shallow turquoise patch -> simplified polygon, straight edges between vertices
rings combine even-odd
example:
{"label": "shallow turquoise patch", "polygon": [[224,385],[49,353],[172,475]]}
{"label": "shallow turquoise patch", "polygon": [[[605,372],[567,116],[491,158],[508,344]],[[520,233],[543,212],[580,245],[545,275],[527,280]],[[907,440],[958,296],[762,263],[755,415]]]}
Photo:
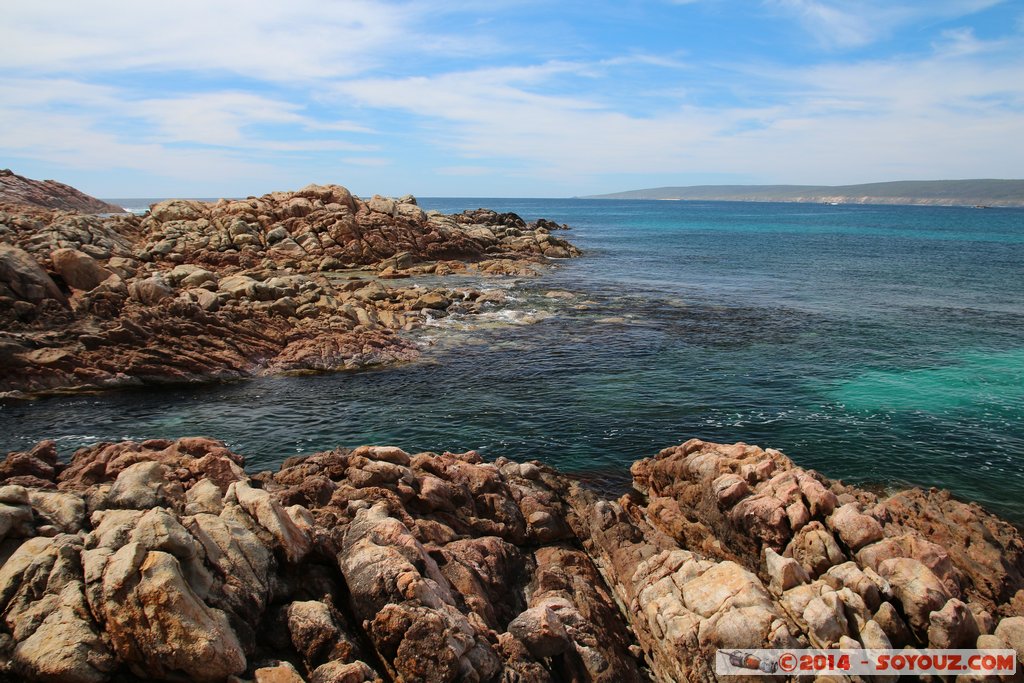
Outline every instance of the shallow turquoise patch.
{"label": "shallow turquoise patch", "polygon": [[937,414],[951,411],[988,412],[1019,411],[1024,404],[1024,349],[1001,352],[967,352],[951,358],[950,364],[939,367],[891,371],[871,371],[839,384],[831,393],[831,398],[848,409],[864,411],[895,410],[911,410]]}

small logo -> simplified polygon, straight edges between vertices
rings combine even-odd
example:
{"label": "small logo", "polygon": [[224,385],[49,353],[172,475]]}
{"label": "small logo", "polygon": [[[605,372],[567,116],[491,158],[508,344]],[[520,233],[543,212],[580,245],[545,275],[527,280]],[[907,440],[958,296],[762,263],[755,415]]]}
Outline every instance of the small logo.
{"label": "small logo", "polygon": [[778,667],[777,660],[766,658],[760,658],[751,653],[736,650],[734,651],[723,651],[732,666],[745,669],[760,671],[769,674],[775,673]]}

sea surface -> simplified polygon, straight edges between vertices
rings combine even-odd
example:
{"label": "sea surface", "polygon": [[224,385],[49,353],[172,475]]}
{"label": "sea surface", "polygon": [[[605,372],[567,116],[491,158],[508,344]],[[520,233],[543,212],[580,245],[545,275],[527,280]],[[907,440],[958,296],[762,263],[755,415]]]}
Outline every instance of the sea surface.
{"label": "sea surface", "polygon": [[[628,463],[693,437],[776,447],[802,465],[851,482],[895,486],[907,484],[945,487],[1017,522],[1024,522],[1024,210],[757,203],[476,198],[420,200],[422,207],[450,212],[483,206],[572,225],[566,236],[586,252],[583,258],[565,261],[538,279],[468,281],[475,286],[507,288],[513,306],[477,317],[438,318],[417,338],[425,350],[421,360],[400,367],[314,376],[266,378],[228,384],[127,390],[95,395],[0,403],[0,451],[24,448],[43,438],[56,438],[63,454],[95,441],[200,435],[219,437],[246,456],[249,470],[272,468],[291,455],[365,443],[396,444],[411,451],[479,449],[486,456],[541,460],[612,490],[628,486]],[[572,299],[546,297],[552,289],[572,292]]]}

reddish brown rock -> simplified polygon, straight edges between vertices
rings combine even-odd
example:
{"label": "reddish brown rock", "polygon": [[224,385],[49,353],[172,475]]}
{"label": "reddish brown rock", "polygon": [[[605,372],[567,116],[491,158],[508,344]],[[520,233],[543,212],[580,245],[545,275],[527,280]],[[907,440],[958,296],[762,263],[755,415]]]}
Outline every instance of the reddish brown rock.
{"label": "reddish brown rock", "polygon": [[954,597],[945,603],[944,608],[932,612],[929,617],[928,636],[929,647],[944,649],[972,648],[981,634],[975,617],[966,604]]}
{"label": "reddish brown rock", "polygon": [[52,180],[34,180],[18,175],[7,169],[1,169],[0,174],[0,201],[20,203],[38,207],[80,211],[84,213],[124,213],[123,208],[92,197],[68,185]]}
{"label": "reddish brown rock", "polygon": [[843,563],[847,559],[833,537],[820,522],[815,521],[808,524],[795,534],[786,549],[784,555],[793,558],[799,562],[810,577],[816,577],[826,572],[829,568]]}
{"label": "reddish brown rock", "polygon": [[[341,449],[288,459],[277,473],[244,474],[241,457],[211,438],[101,444],[77,452],[69,464],[58,461],[52,441],[8,458],[0,471],[0,525],[7,559],[0,568],[0,676],[29,681],[200,680],[378,681],[385,680],[633,681],[710,679],[718,648],[803,647],[925,647],[1018,646],[1021,617],[991,618],[1017,610],[1013,600],[994,602],[990,588],[980,589],[962,555],[976,542],[988,558],[995,547],[1013,548],[1020,538],[974,508],[951,550],[923,537],[924,521],[942,519],[925,497],[913,512],[860,491],[803,471],[775,450],[692,441],[635,465],[637,491],[610,502],[539,463],[487,462],[477,453],[408,453],[394,446]],[[754,498],[805,508],[809,520],[786,535],[787,558],[777,553],[767,535],[747,536],[747,518],[731,512]],[[877,520],[885,536],[845,556],[857,544],[849,529],[874,528],[848,511]],[[1005,568],[984,586],[1014,588],[1016,578]],[[743,482],[750,496],[719,495]],[[979,529],[996,529],[1000,536],[971,536]]]}
{"label": "reddish brown rock", "polygon": [[47,299],[51,299],[66,305],[66,298],[49,276],[28,253],[12,245],[0,243],[0,295],[38,305]]}
{"label": "reddish brown rock", "polygon": [[[942,547],[957,572],[955,579],[966,593],[981,602],[987,610],[1000,615],[1024,614],[1024,600],[1013,603],[1013,598],[1024,586],[1024,545],[1018,532],[1011,524],[983,511],[977,504],[963,503],[952,498],[948,492],[913,489],[899,493],[880,503],[877,511],[894,531],[900,529],[918,534]],[[1004,612],[1012,602],[1015,606]]]}
{"label": "reddish brown rock", "polygon": [[50,258],[55,271],[64,281],[70,287],[81,290],[92,290],[112,275],[110,271],[100,265],[94,258],[76,249],[62,248],[52,252]]}
{"label": "reddish brown rock", "polygon": [[[0,308],[0,395],[29,395],[59,390],[105,388],[132,384],[196,382],[283,372],[340,370],[410,360],[418,347],[395,332],[415,330],[433,315],[479,313],[484,302],[444,287],[394,287],[377,280],[354,283],[318,274],[322,270],[361,268],[397,278],[426,273],[476,272],[495,275],[532,273],[550,257],[576,256],[579,250],[514,215],[480,211],[451,216],[422,212],[413,198],[361,200],[334,184],[243,200],[212,203],[172,200],[154,205],[147,216],[101,217],[0,204],[0,300],[11,303]],[[72,290],[70,302],[61,287]]]}
{"label": "reddish brown rock", "polygon": [[855,552],[864,546],[882,539],[884,534],[881,524],[873,517],[860,513],[858,506],[854,503],[849,503],[839,508],[828,520],[829,527],[835,531],[843,542],[850,550]]}

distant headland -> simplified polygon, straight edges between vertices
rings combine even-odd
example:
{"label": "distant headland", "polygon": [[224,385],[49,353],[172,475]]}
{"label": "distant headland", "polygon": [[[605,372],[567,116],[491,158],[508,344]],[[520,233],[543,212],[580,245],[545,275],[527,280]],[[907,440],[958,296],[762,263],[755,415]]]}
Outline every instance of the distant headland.
{"label": "distant headland", "polygon": [[972,179],[964,180],[900,181],[837,186],[783,185],[710,185],[654,188],[580,197],[587,199],[625,199],[825,203],[844,204],[891,204],[994,207],[1024,207],[1024,180],[1004,179]]}

